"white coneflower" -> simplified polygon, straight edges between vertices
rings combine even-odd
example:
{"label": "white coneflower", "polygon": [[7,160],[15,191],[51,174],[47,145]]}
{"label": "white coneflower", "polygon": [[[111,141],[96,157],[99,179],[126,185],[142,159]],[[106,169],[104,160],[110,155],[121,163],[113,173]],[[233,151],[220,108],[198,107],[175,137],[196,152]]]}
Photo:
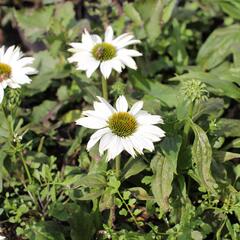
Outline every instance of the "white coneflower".
{"label": "white coneflower", "polygon": [[74,42],[70,43],[71,49],[68,50],[74,53],[72,57],[68,58],[70,63],[77,62],[77,69],[80,70],[86,71],[87,77],[90,77],[96,69],[100,66],[100,70],[104,77],[107,78],[110,76],[112,69],[113,69],[120,73],[125,66],[136,70],[137,66],[135,62],[132,57],[142,56],[142,54],[136,50],[130,49],[125,48],[130,45],[140,43],[140,41],[135,39],[133,35],[129,33],[123,34],[114,39],[113,29],[109,25],[106,30],[105,35],[104,41],[97,35],[90,35],[86,29],[82,35],[82,42],[80,43]]}
{"label": "white coneflower", "polygon": [[19,47],[14,46],[8,47],[5,52],[5,46],[0,47],[0,103],[2,102],[4,95],[4,89],[8,86],[12,88],[20,88],[22,84],[26,84],[31,82],[31,80],[27,75],[33,74],[37,73],[36,69],[35,68],[29,66],[33,63],[34,59],[35,58],[29,57],[23,57],[23,53],[21,52]]}
{"label": "white coneflower", "polygon": [[92,129],[98,129],[91,137],[87,145],[88,152],[100,139],[99,150],[101,156],[106,149],[108,151],[107,158],[109,160],[114,158],[124,150],[126,150],[131,156],[136,157],[136,152],[143,155],[143,149],[146,149],[150,151],[154,150],[153,142],[159,141],[165,136],[165,132],[154,124],[164,123],[160,115],[152,115],[142,110],[143,105],[143,101],[139,101],[134,104],[128,112],[128,104],[124,96],[120,96],[116,102],[116,109],[110,105],[107,101],[100,97],[98,97],[100,102],[94,102],[94,110],[83,111],[84,117],[76,121],[77,124]]}

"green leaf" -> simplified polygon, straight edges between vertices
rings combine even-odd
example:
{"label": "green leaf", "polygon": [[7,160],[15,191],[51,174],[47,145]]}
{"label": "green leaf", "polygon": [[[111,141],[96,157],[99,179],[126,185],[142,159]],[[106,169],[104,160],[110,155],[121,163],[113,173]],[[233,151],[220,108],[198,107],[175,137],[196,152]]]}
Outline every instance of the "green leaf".
{"label": "green leaf", "polygon": [[213,153],[214,159],[218,160],[219,161],[223,162],[235,159],[240,158],[240,153],[229,152],[223,151],[214,151]]}
{"label": "green leaf", "polygon": [[240,100],[240,93],[239,88],[236,84],[236,78],[233,79],[229,81],[229,76],[226,76],[213,71],[209,72],[205,72],[200,69],[195,67],[196,68],[191,68],[188,73],[169,79],[172,80],[178,80],[183,81],[195,79],[200,81],[206,83],[208,87],[208,91],[220,96],[225,95],[234,99]]}
{"label": "green leaf", "polygon": [[168,137],[164,138],[164,139],[161,144],[161,150],[162,150],[165,157],[169,162],[172,166],[172,167],[171,171],[177,174],[176,169],[177,171],[177,164],[178,156],[180,149],[182,141],[182,140],[181,136],[177,135],[173,137]]}
{"label": "green leaf", "polygon": [[64,121],[62,122],[66,124],[68,123],[72,123],[78,119],[79,119],[81,115],[81,111],[77,109],[73,110],[72,110],[68,112],[61,117],[61,120]]}
{"label": "green leaf", "polygon": [[142,20],[140,15],[134,6],[134,4],[132,3],[124,3],[124,11],[127,16],[137,25],[135,26],[142,26],[143,24]]}
{"label": "green leaf", "polygon": [[157,0],[153,11],[151,14],[150,20],[149,21],[146,26],[146,30],[148,34],[149,38],[148,38],[150,42],[151,42],[155,41],[158,36],[160,35],[162,26],[161,25],[162,18],[164,6],[164,1],[162,0]]}
{"label": "green leaf", "polygon": [[214,133],[218,136],[233,137],[240,137],[240,120],[236,119],[232,119],[222,118],[217,122],[217,126],[216,129]]}
{"label": "green leaf", "polygon": [[43,119],[49,112],[50,111],[54,108],[55,105],[56,107],[56,103],[55,101],[45,100],[43,103],[38,106],[37,106],[33,108],[32,117],[32,123],[36,124],[40,123]]}
{"label": "green leaf", "polygon": [[169,209],[169,197],[172,191],[172,183],[174,175],[174,172],[172,168],[172,163],[165,157],[159,153],[154,156],[151,162],[151,168],[153,172],[153,177],[151,185],[152,190],[155,200],[160,207],[161,207],[164,212],[167,212]]}
{"label": "green leaf", "polygon": [[33,42],[43,37],[45,32],[49,30],[51,23],[51,18],[53,14],[54,8],[53,6],[49,6],[41,8],[37,10],[35,10],[27,8],[20,10],[16,10],[14,11],[14,15],[16,19],[18,24],[24,31],[27,39]]}
{"label": "green leaf", "polygon": [[211,192],[216,193],[215,189],[217,185],[211,174],[212,153],[212,149],[207,136],[204,130],[197,125],[193,123],[191,125],[195,135],[195,137],[192,149],[192,155],[193,163],[196,164],[196,171],[198,176],[200,180],[201,185],[207,190]]}
{"label": "green leaf", "polygon": [[216,30],[210,35],[206,41],[201,47],[199,52],[197,58],[198,63],[205,69],[211,69],[215,67],[221,63],[226,59],[226,57],[233,53],[237,47],[240,47],[240,25],[236,24],[228,27],[222,28]]}
{"label": "green leaf", "polygon": [[30,227],[32,228],[27,232],[27,237],[32,240],[65,240],[65,238],[61,230],[62,230],[60,226],[55,223],[51,221],[48,221],[44,222],[40,222]]}
{"label": "green leaf", "polygon": [[145,169],[146,169],[147,166],[143,160],[139,157],[137,158],[130,158],[126,164],[124,166],[122,172],[122,179],[123,181],[131,177],[132,176],[136,175]]}
{"label": "green leaf", "polygon": [[74,10],[74,6],[72,2],[68,2],[61,4],[57,4],[56,6],[55,17],[55,21],[57,20],[61,22],[61,24],[65,27],[67,27],[71,21],[72,20],[74,19],[75,14]]}

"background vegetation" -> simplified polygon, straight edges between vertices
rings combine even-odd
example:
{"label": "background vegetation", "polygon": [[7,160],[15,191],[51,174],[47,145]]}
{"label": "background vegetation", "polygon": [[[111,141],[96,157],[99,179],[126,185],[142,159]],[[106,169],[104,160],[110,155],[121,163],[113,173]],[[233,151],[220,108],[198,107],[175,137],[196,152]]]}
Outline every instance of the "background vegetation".
{"label": "background vegetation", "polygon": [[[0,111],[0,234],[10,239],[50,240],[131,239],[168,239],[172,240],[231,239],[235,240],[240,239],[240,169],[239,165],[240,149],[240,87],[240,0],[150,0],[122,1],[118,0],[72,1],[36,0],[16,1],[0,1],[0,43],[9,46],[13,44],[20,45],[22,50],[35,57],[35,66],[40,73],[33,78],[32,83],[17,91],[11,90],[7,91],[3,105],[8,109],[7,120]],[[90,79],[67,62],[69,42],[80,41],[83,28],[102,35],[107,25],[112,25],[117,35],[131,30],[142,43],[136,48],[143,53],[143,57],[137,59],[138,71],[125,70],[120,76],[112,74],[108,82],[111,102],[124,93],[132,104],[139,99],[144,99],[144,108],[153,114],[160,114],[166,123],[162,126],[168,135],[164,140],[156,145],[156,151],[134,159],[130,158],[128,154],[122,156],[120,180],[117,178],[109,163],[99,157],[97,149],[88,153],[85,146],[92,131],[75,125],[74,121],[80,117],[82,109],[90,108],[97,95],[101,96],[101,83],[97,73]],[[112,227],[108,222],[109,209],[115,208]],[[23,161],[30,170],[30,179],[25,173]],[[113,194],[117,197],[112,201]]]}

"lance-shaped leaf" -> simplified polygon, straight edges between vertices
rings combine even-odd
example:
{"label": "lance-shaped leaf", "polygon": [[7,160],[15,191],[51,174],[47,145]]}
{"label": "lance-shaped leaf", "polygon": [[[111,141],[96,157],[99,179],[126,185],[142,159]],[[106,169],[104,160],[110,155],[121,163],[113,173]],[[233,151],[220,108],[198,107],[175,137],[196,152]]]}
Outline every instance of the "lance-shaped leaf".
{"label": "lance-shaped leaf", "polygon": [[211,174],[212,151],[208,138],[206,134],[202,128],[197,125],[193,123],[191,125],[195,135],[195,137],[192,149],[192,158],[193,162],[196,166],[196,172],[199,178],[200,182],[199,184],[201,185],[207,190],[214,193],[216,192],[215,187],[216,187],[216,183],[214,179]]}
{"label": "lance-shaped leaf", "polygon": [[156,202],[165,212],[168,211],[169,207],[169,197],[172,191],[172,183],[174,175],[174,171],[173,171],[171,162],[165,157],[159,153],[152,159],[151,163],[151,167],[152,169],[154,174],[151,185],[153,194]]}

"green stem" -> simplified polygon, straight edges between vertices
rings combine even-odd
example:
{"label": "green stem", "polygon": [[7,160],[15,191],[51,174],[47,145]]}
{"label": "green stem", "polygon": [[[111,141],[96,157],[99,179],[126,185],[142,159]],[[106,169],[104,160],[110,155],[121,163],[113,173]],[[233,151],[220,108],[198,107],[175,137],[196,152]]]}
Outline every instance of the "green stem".
{"label": "green stem", "polygon": [[107,78],[106,80],[103,76],[102,78],[102,90],[103,98],[107,100],[108,100],[108,91],[107,82]]}
{"label": "green stem", "polygon": [[116,177],[119,178],[121,174],[121,155],[119,154],[115,159],[115,165]]}
{"label": "green stem", "polygon": [[190,103],[189,110],[189,119],[187,119],[187,120],[184,127],[183,133],[183,137],[182,146],[185,148],[188,142],[188,138],[190,127],[190,123],[191,123],[190,119],[192,119],[193,109],[193,103]]}
{"label": "green stem", "polygon": [[140,227],[139,224],[136,219],[128,205],[122,196],[119,191],[117,193],[120,198],[126,207],[133,220],[138,228]]}
{"label": "green stem", "polygon": [[32,182],[32,178],[27,165],[23,155],[22,150],[20,153],[20,157],[23,163],[24,168],[27,174],[29,181],[30,185]]}

